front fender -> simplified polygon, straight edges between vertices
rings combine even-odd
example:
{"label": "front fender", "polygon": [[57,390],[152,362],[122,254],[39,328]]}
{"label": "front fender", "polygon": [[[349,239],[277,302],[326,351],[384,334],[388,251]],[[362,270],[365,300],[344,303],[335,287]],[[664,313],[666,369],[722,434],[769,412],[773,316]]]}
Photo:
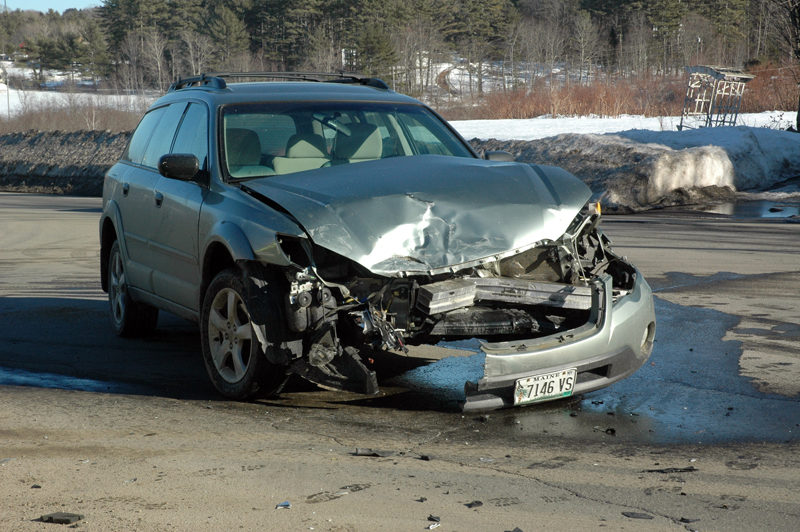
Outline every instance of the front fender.
{"label": "front fender", "polygon": [[210,248],[216,244],[224,245],[234,262],[256,260],[263,263],[281,266],[287,266],[291,264],[288,258],[281,250],[277,233],[271,229],[259,227],[257,232],[248,236],[240,226],[231,221],[223,220],[216,223],[212,227],[203,246],[203,256],[207,255]]}

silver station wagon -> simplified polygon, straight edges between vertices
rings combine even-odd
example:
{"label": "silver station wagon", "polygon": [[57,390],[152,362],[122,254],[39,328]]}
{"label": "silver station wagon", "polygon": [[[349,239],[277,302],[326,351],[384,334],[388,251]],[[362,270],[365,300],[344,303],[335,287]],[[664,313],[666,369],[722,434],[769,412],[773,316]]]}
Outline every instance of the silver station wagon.
{"label": "silver station wagon", "polygon": [[625,377],[641,366],[652,351],[655,323],[651,290],[637,269],[612,251],[609,240],[599,231],[600,207],[582,182],[562,169],[514,162],[507,152],[488,152],[482,159],[441,117],[419,101],[392,91],[379,79],[345,75],[252,73],[203,75],[178,81],[145,113],[120,161],[107,172],[100,225],[102,286],[108,293],[112,326],[120,336],[142,335],[156,328],[159,309],[199,322],[204,363],[216,390],[235,400],[278,393],[292,374],[326,387],[375,394],[378,390],[376,375],[364,361],[388,351],[402,354],[408,346],[477,337],[485,355],[484,376],[476,382],[466,382],[464,409],[486,409],[547,401],[598,389]]}

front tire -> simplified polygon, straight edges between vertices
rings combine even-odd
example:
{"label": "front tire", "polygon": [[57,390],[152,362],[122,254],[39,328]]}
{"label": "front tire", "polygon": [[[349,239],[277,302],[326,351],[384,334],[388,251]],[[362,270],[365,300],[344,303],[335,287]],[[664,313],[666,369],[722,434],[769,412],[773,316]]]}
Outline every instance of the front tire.
{"label": "front tire", "polygon": [[[246,300],[246,293],[241,272],[237,269],[228,269],[219,273],[210,284],[204,297],[201,314],[201,341],[205,367],[214,386],[223,395],[231,399],[245,400],[260,392],[270,395],[278,392],[286,380],[285,367],[271,363],[266,357],[256,336]],[[273,339],[279,331],[266,331]]]}
{"label": "front tire", "polygon": [[129,294],[127,276],[123,259],[118,241],[115,240],[110,249],[107,275],[108,297],[111,322],[115,334],[122,337],[131,337],[142,336],[152,332],[156,328],[158,317],[158,309],[151,306],[133,301]]}

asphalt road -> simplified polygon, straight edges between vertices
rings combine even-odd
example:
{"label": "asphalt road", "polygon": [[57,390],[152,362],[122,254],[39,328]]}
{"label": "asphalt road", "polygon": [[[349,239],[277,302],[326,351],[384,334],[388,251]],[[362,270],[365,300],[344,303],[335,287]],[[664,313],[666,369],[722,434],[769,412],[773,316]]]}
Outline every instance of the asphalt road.
{"label": "asphalt road", "polygon": [[[644,368],[613,387],[569,400],[469,417],[455,411],[464,377],[481,365],[471,343],[460,344],[454,358],[443,348],[385,362],[381,396],[373,398],[329,392],[297,384],[279,398],[244,404],[219,400],[206,380],[196,327],[162,312],[157,334],[144,340],[122,340],[111,334],[105,300],[99,286],[98,199],[0,193],[0,405],[0,475],[9,475],[16,461],[1,463],[6,456],[21,457],[47,427],[74,414],[77,425],[99,416],[98,427],[119,425],[112,411],[94,412],[96,402],[123,404],[132,423],[142,410],[168,412],[180,427],[236,424],[236,437],[253,437],[248,428],[265,416],[284,437],[275,445],[288,452],[286,433],[309,444],[301,463],[327,464],[317,447],[330,445],[344,471],[360,470],[369,460],[374,514],[355,503],[338,501],[336,519],[327,522],[301,508],[279,516],[289,529],[360,530],[379,525],[383,530],[409,529],[384,511],[394,503],[383,465],[396,473],[403,461],[414,457],[413,473],[394,478],[395,490],[421,495],[452,493],[496,502],[453,517],[447,530],[535,530],[540,522],[556,529],[605,526],[615,529],[795,529],[800,519],[800,459],[796,458],[800,433],[800,225],[777,219],[744,219],[685,212],[606,217],[603,226],[617,248],[638,266],[656,291],[657,332],[654,352]],[[390,448],[394,457],[359,457],[350,465],[355,447]],[[421,514],[420,529],[425,528],[425,507],[411,499],[396,504]],[[166,522],[148,513],[136,527],[158,529]],[[116,446],[100,433],[86,435],[99,448]],[[119,508],[121,528],[138,522]],[[436,458],[432,469],[417,459],[429,452]],[[210,521],[185,520],[186,528],[208,526]],[[8,501],[27,500],[28,494],[11,491]],[[622,512],[647,513],[653,520],[627,516]],[[30,514],[11,513],[28,527]],[[175,446],[180,436],[161,426]],[[439,472],[421,485],[415,478]],[[240,515],[245,530],[253,516]],[[298,483],[315,482],[299,474]],[[33,459],[33,468],[47,466]],[[215,436],[225,442],[225,430]]]}

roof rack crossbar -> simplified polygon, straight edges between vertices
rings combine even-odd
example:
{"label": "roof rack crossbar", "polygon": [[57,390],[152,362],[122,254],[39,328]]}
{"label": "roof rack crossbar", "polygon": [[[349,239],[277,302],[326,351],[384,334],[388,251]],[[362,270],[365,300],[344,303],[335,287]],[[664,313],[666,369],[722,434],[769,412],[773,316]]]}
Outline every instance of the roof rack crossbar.
{"label": "roof rack crossbar", "polygon": [[227,85],[224,78],[254,78],[296,80],[319,82],[354,83],[382,89],[389,89],[389,87],[383,80],[354,73],[340,72],[336,73],[314,72],[210,72],[194,77],[179,79],[170,86],[169,91],[174,91],[189,87],[201,86],[224,89]]}
{"label": "roof rack crossbar", "polygon": [[206,74],[202,74],[198,76],[180,79],[173,83],[169,87],[168,92],[179,90],[187,87],[198,86],[204,86],[219,89],[224,89],[227,84],[223,78]]}

